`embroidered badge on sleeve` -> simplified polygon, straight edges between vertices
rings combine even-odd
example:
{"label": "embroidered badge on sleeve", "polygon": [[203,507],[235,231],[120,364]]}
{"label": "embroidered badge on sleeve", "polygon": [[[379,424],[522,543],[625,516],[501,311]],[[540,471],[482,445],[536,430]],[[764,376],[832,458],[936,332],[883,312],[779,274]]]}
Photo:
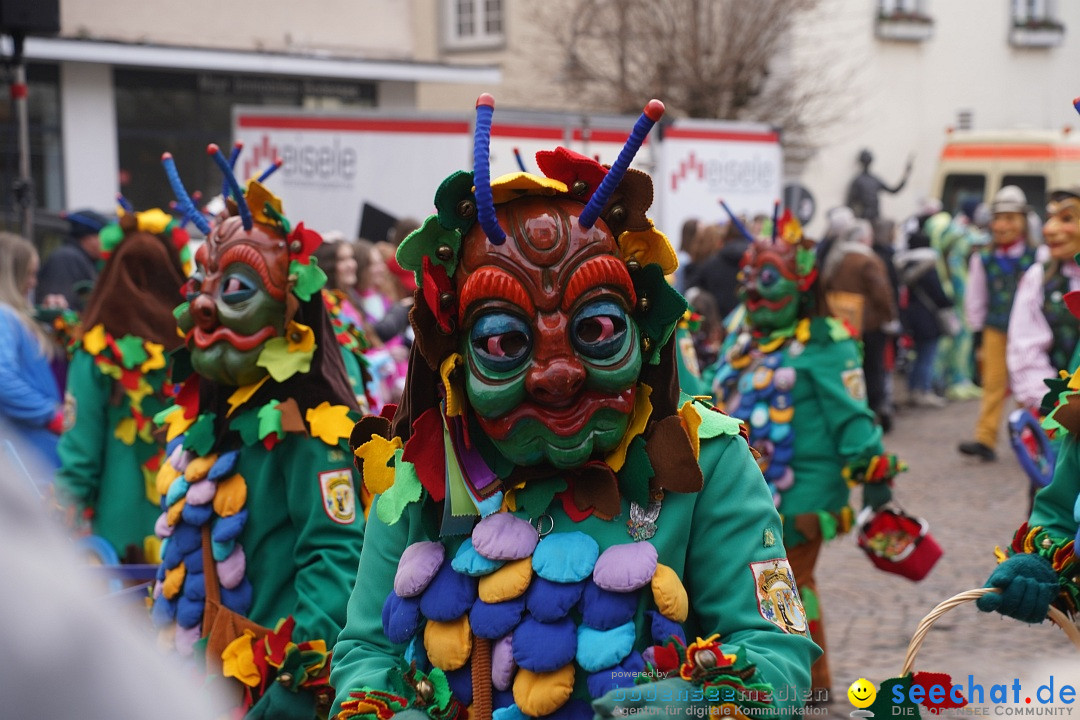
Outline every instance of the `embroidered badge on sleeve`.
{"label": "embroidered badge on sleeve", "polygon": [[799,595],[791,568],[786,558],[778,558],[770,560],[749,563],[753,575],[756,595],[760,614],[785,632],[792,634],[807,635],[808,625],[805,611]]}
{"label": "embroidered badge on sleeve", "polygon": [[319,480],[324,510],[329,518],[333,521],[340,524],[349,524],[353,522],[356,516],[355,492],[353,486],[350,468],[343,468],[319,473]]}
{"label": "embroidered badge on sleeve", "polygon": [[847,392],[853,399],[861,401],[867,398],[865,378],[862,368],[854,368],[842,372],[841,376],[844,387]]}

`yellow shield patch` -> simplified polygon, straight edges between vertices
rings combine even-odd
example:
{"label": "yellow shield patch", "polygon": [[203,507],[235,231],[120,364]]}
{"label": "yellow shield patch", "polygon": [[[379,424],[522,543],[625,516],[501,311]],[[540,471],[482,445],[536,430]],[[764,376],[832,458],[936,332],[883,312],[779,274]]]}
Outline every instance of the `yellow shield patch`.
{"label": "yellow shield patch", "polygon": [[793,634],[808,635],[808,620],[787,558],[777,558],[772,560],[750,563],[760,614],[786,633]]}
{"label": "yellow shield patch", "polygon": [[848,394],[854,399],[858,401],[864,401],[867,396],[865,378],[862,368],[854,368],[842,372],[841,376],[844,387]]}
{"label": "yellow shield patch", "polygon": [[343,524],[351,524],[356,516],[356,504],[351,472],[349,467],[320,473],[318,477],[321,490],[324,510],[329,518],[336,523]]}

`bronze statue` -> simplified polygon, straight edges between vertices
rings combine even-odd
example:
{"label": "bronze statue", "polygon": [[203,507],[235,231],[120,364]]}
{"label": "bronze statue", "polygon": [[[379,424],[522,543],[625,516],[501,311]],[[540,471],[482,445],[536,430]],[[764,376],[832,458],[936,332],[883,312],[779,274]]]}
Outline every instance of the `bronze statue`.
{"label": "bronze statue", "polygon": [[863,149],[859,155],[858,160],[862,167],[862,172],[851,181],[848,191],[846,205],[852,209],[856,217],[873,221],[877,220],[879,216],[879,205],[878,194],[883,191],[893,194],[900,192],[907,182],[912,167],[913,159],[909,157],[902,178],[895,187],[891,187],[876,176],[870,173],[869,169],[874,157],[868,149]]}

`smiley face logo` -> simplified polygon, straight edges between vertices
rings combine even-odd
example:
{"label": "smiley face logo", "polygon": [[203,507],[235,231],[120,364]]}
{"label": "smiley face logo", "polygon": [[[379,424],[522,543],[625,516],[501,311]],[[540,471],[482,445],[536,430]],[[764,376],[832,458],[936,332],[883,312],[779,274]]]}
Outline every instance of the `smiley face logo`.
{"label": "smiley face logo", "polygon": [[850,702],[857,708],[863,709],[868,707],[873,703],[876,698],[877,691],[874,685],[864,678],[860,678],[849,687],[847,694]]}

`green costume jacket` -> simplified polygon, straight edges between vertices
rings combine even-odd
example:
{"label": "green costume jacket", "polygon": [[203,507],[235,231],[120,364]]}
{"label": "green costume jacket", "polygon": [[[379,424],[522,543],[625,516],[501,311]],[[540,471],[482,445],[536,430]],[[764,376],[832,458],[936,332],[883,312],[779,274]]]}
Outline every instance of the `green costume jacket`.
{"label": "green costume jacket", "polygon": [[[128,546],[134,546],[147,562],[157,562],[157,543],[154,537],[154,521],[160,512],[154,480],[162,459],[163,446],[151,436],[153,416],[167,405],[162,390],[168,374],[160,354],[156,361],[137,353],[128,369],[122,359],[116,361],[112,347],[98,348],[91,340],[92,355],[80,342],[69,365],[65,410],[65,429],[57,445],[62,465],[56,475],[56,489],[61,502],[89,515],[91,531],[109,542],[121,558],[128,556]],[[142,371],[144,362],[156,366]]]}
{"label": "green costume jacket", "polygon": [[728,337],[714,377],[719,399],[727,412],[750,424],[750,444],[763,453],[759,464],[773,489],[784,521],[784,542],[790,547],[805,541],[820,529],[826,540],[849,529],[852,522],[845,468],[854,480],[869,460],[883,453],[881,430],[867,404],[860,350],[855,341],[837,320],[819,317],[801,323],[801,329],[791,336],[768,343],[751,339],[747,333]]}
{"label": "green costume jacket", "polygon": [[180,405],[163,417],[169,428],[168,456],[157,479],[165,510],[156,527],[163,540],[152,617],[159,628],[175,627],[175,644],[182,655],[190,653],[194,642],[211,630],[202,626],[205,588],[201,533],[209,525],[222,604],[268,629],[290,616],[296,621],[290,636],[294,643],[322,640],[330,650],[345,621],[345,606],[352,587],[364,537],[364,516],[356,494],[355,472],[346,438],[354,420],[344,406],[321,406],[302,419],[295,409],[273,400],[262,407],[243,407],[228,420],[232,439],[214,440],[212,415],[200,415],[193,421],[185,419]]}
{"label": "green costume jacket", "polygon": [[[655,546],[659,563],[670,568],[685,587],[689,610],[683,626],[687,642],[718,634],[724,653],[744,651],[746,661],[758,668],[754,679],[771,684],[776,708],[802,707],[809,684],[809,665],[821,652],[805,634],[805,619],[786,560],[780,534],[780,522],[745,441],[738,436],[738,425],[720,414],[707,410],[711,433],[702,428],[699,462],[706,482],[699,494],[666,493],[655,521],[655,536],[640,539]],[[410,645],[393,643],[384,632],[384,604],[393,593],[400,559],[408,546],[436,539],[426,532],[421,504],[411,504],[397,522],[389,526],[371,513],[355,589],[349,602],[347,623],[336,646],[331,678],[337,694],[334,712],[341,710],[342,703],[374,691],[393,691],[393,673],[403,655],[414,658],[417,652],[434,655],[429,636],[421,626]],[[574,523],[555,498],[540,521],[546,533],[550,517],[550,532],[540,539],[532,561],[534,569],[545,541],[582,532],[597,542],[601,556],[612,546],[638,545],[627,532],[632,505],[624,496],[621,514],[608,522],[593,515]],[[659,606],[646,584],[632,614],[632,650],[637,656],[657,641],[647,612]],[[573,687],[571,702],[595,700],[588,669],[581,667],[584,626],[578,628],[578,654],[569,673]],[[462,538],[444,539],[447,560],[463,554],[479,535],[475,528],[467,549],[462,547]],[[790,583],[788,613],[777,612],[771,592]],[[779,568],[780,586],[762,580],[764,570]],[[626,659],[618,668],[633,676],[633,665]],[[514,701],[522,702],[517,679],[513,687]],[[483,600],[485,579],[481,578],[480,596]],[[474,611],[472,629],[480,622]],[[534,574],[532,585],[543,582]],[[499,516],[486,516],[481,524]]]}

